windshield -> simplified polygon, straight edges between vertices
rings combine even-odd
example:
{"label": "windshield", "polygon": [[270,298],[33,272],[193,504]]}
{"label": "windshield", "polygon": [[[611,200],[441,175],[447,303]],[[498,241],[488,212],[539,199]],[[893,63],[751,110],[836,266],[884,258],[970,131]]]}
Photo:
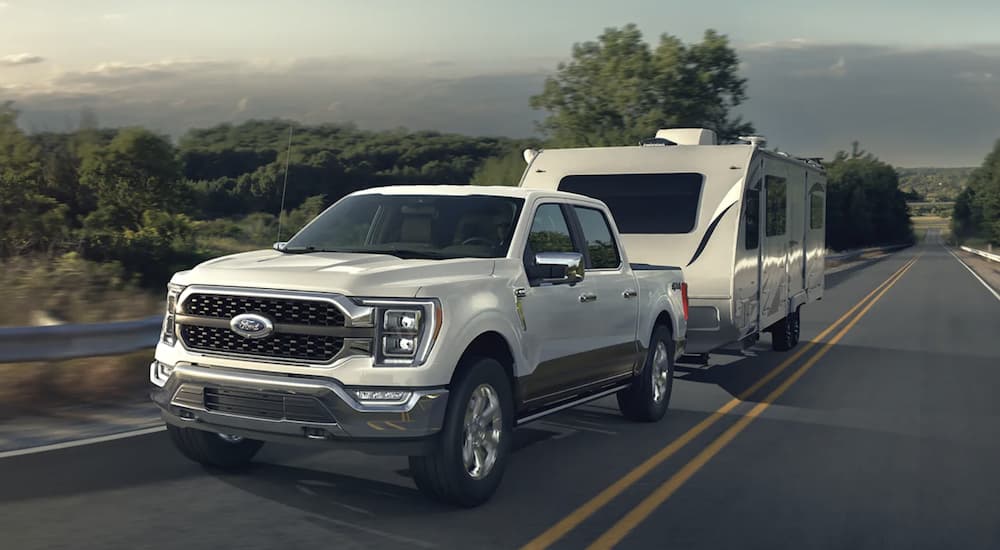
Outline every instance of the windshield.
{"label": "windshield", "polygon": [[523,203],[523,199],[481,195],[469,196],[403,195],[364,194],[346,197],[321,214],[288,242],[284,251],[291,253],[324,252],[384,253],[406,258],[446,259],[471,257],[480,258],[498,258],[506,255]]}

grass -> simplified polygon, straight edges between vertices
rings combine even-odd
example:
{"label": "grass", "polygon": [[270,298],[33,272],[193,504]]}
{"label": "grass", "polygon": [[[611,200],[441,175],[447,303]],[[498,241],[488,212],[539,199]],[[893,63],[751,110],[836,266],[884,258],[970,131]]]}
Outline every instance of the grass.
{"label": "grass", "polygon": [[45,317],[66,323],[88,323],[127,320],[145,317],[162,311],[165,292],[142,289],[127,279],[115,264],[98,264],[82,260],[73,253],[57,257],[12,258],[0,264],[0,326],[24,326],[40,324]]}
{"label": "grass", "polygon": [[123,355],[73,359],[60,361],[0,364],[0,409],[0,415],[30,412],[44,412],[46,408],[54,405],[104,402],[127,396],[133,397],[148,385],[148,369],[153,349]]}

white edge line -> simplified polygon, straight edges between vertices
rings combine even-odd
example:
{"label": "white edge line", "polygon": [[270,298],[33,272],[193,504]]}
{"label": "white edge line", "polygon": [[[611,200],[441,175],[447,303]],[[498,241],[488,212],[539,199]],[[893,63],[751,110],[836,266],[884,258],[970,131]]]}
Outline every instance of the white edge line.
{"label": "white edge line", "polygon": [[982,278],[959,257],[951,250],[946,248],[947,251],[967,270],[989,291],[990,291],[995,298],[1000,302],[1000,294],[995,290]]}
{"label": "white edge line", "polygon": [[8,451],[0,452],[0,459],[52,451],[94,444],[151,434],[166,430],[166,425],[161,425],[148,428],[108,435],[72,441]]}

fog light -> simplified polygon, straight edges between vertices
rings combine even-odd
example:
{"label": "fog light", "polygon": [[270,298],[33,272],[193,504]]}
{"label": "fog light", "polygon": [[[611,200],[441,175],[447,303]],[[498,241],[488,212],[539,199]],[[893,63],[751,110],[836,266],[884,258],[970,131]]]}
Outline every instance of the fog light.
{"label": "fog light", "polygon": [[409,391],[391,390],[355,390],[354,392],[357,398],[361,401],[384,401],[388,402],[405,401],[413,394]]}
{"label": "fog light", "polygon": [[387,336],[383,338],[383,353],[388,356],[396,356],[409,357],[413,356],[417,347],[417,338],[409,336]]}
{"label": "fog light", "polygon": [[174,365],[170,365],[165,363],[159,362],[160,371],[163,377],[169,378],[172,374],[174,370]]}

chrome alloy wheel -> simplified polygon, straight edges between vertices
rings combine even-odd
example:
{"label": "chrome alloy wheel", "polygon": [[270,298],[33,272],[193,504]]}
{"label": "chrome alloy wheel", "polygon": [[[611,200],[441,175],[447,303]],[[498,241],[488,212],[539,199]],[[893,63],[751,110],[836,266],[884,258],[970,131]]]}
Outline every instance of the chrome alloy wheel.
{"label": "chrome alloy wheel", "polygon": [[219,433],[218,432],[218,437],[224,441],[231,444],[235,444],[239,443],[243,441],[243,437],[241,436]]}
{"label": "chrome alloy wheel", "polygon": [[471,394],[464,419],[462,457],[465,469],[473,479],[482,479],[490,473],[496,463],[502,430],[502,412],[499,396],[496,390],[489,384],[480,384]]}
{"label": "chrome alloy wheel", "polygon": [[653,397],[654,402],[658,403],[662,401],[665,395],[669,381],[670,372],[669,367],[669,358],[666,344],[662,341],[657,341],[651,366]]}

